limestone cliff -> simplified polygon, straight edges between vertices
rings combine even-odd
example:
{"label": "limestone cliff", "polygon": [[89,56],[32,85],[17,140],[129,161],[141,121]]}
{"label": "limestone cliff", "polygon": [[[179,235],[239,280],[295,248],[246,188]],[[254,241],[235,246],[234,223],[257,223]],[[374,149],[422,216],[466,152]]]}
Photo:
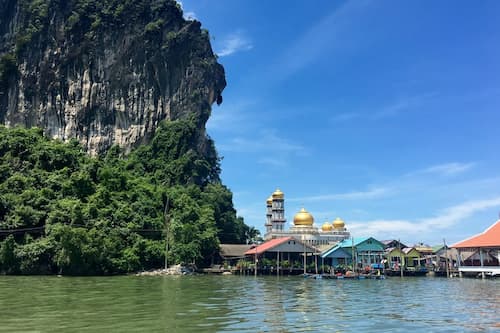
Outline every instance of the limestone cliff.
{"label": "limestone cliff", "polygon": [[0,0],[0,122],[8,126],[21,125],[28,127],[37,126],[43,128],[48,136],[65,140],[76,138],[93,155],[103,152],[113,144],[117,144],[129,151],[133,146],[149,139],[161,120],[174,120],[194,116],[199,123],[200,139],[205,139],[205,124],[210,114],[213,101],[221,102],[221,93],[225,86],[224,69],[217,62],[211,48],[208,32],[200,28],[200,22],[184,20],[178,4],[172,0]]}

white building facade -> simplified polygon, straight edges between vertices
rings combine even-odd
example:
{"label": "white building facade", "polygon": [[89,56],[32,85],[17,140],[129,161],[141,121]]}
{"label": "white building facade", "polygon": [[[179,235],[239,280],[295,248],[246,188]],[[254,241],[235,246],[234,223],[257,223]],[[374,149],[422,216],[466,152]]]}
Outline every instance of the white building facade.
{"label": "white building facade", "polygon": [[321,228],[314,227],[314,219],[312,215],[303,208],[294,216],[294,224],[289,230],[285,230],[286,219],[285,217],[284,194],[281,190],[277,189],[266,201],[266,224],[265,222],[266,232],[263,239],[267,240],[283,237],[293,237],[307,244],[318,247],[324,245],[332,245],[350,237],[350,233],[346,229],[344,221],[339,218],[335,219],[332,223],[326,221]]}

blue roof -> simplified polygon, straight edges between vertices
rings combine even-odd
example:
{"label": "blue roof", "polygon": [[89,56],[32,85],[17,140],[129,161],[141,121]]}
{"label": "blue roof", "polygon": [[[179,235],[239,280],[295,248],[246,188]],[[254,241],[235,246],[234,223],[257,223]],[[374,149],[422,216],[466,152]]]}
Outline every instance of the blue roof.
{"label": "blue roof", "polygon": [[[376,240],[372,237],[354,237],[356,238],[352,238],[346,239],[329,249],[325,251],[321,254],[321,257],[325,258],[326,257],[340,248],[343,248],[352,247],[354,243],[355,247],[370,239]],[[375,240],[378,242],[380,241]]]}
{"label": "blue roof", "polygon": [[354,246],[357,246],[362,243],[373,237],[355,237],[357,238],[346,239],[339,243],[338,245],[339,245],[342,247],[351,247],[353,244],[354,242]]}
{"label": "blue roof", "polygon": [[321,257],[324,258],[328,257],[335,258],[347,258],[351,257],[351,254],[346,251],[345,248],[344,248],[337,245],[330,249],[329,249],[321,254]]}

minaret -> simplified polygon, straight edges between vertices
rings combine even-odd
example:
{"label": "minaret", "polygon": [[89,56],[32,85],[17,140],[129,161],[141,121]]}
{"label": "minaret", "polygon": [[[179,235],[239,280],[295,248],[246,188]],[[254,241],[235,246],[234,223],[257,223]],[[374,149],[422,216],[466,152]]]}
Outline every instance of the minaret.
{"label": "minaret", "polygon": [[272,221],[271,223],[272,217],[272,205],[273,199],[271,195],[266,201],[266,221],[265,225],[266,229],[266,234],[272,232]]}
{"label": "minaret", "polygon": [[286,222],[285,216],[284,199],[284,193],[278,188],[272,195],[272,215],[271,217],[272,231],[277,231],[279,232],[284,231],[284,226]]}

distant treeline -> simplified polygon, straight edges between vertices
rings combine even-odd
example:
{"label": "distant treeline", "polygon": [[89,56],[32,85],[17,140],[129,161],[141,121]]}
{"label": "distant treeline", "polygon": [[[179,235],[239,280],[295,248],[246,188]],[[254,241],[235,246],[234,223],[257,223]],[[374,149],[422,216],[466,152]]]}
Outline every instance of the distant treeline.
{"label": "distant treeline", "polygon": [[233,208],[231,192],[219,181],[220,165],[213,143],[208,137],[205,141],[209,145],[202,154],[197,146],[199,131],[194,120],[181,120],[163,123],[156,132],[150,144],[140,146],[125,157],[117,146],[113,147],[105,155],[94,159],[86,154],[76,140],[65,143],[44,138],[42,129],[0,128],[0,274],[42,274],[53,273],[79,275],[123,273],[161,267],[165,261],[166,221],[169,221],[168,238],[170,247],[168,258],[169,262],[205,264],[218,249],[219,242],[244,243],[248,237],[255,236],[255,229],[247,227]]}

